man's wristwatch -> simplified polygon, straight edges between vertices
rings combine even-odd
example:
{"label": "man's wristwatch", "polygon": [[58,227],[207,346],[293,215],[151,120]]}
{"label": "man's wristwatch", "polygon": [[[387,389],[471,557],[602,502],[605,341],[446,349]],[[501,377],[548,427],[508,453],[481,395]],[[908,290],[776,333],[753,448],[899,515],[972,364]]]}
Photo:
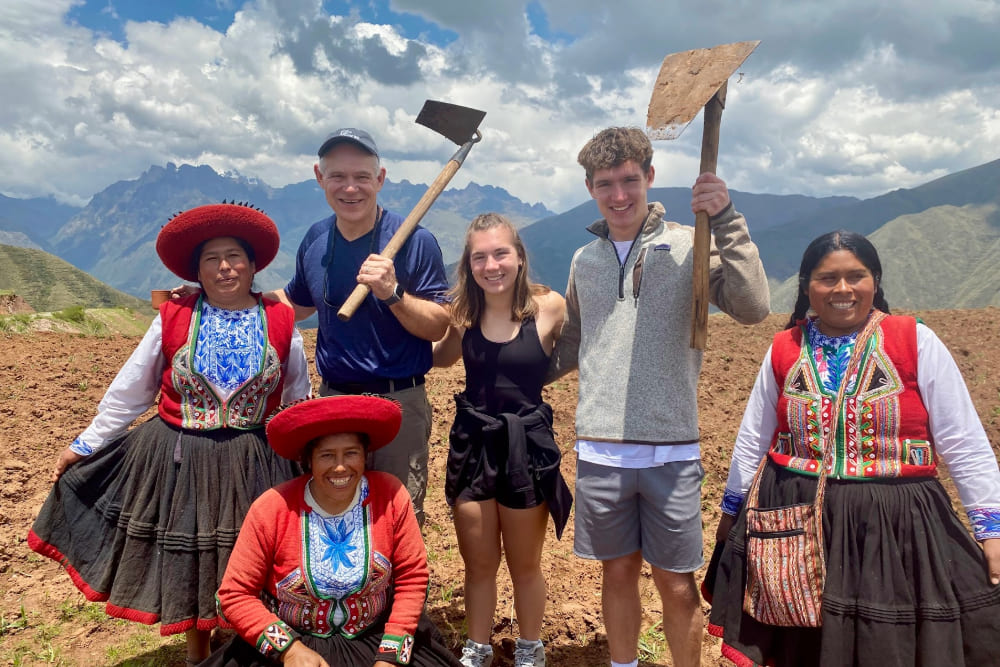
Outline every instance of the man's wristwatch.
{"label": "man's wristwatch", "polygon": [[401,285],[397,282],[390,296],[381,300],[385,305],[390,306],[395,304],[402,300],[404,291]]}

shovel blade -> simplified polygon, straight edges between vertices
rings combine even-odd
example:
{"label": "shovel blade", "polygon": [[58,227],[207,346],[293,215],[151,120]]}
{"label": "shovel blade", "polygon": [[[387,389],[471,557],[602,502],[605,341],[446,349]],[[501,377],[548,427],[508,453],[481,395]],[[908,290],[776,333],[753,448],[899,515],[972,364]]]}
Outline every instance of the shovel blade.
{"label": "shovel blade", "polygon": [[440,101],[426,100],[415,121],[444,136],[460,146],[471,140],[487,112]]}
{"label": "shovel blade", "polygon": [[651,140],[673,139],[679,136],[696,115],[739,67],[759,44],[759,40],[727,44],[670,54],[664,58],[652,93],[647,115],[646,130]]}

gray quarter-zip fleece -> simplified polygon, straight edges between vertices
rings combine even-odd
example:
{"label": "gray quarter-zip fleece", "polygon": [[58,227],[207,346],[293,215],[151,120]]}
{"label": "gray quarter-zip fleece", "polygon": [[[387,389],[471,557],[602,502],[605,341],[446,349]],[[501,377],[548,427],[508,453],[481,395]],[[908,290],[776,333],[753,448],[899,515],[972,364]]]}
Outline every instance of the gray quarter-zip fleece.
{"label": "gray quarter-zip fleece", "polygon": [[[662,220],[665,212],[661,203],[652,202],[645,221],[623,264],[609,237],[607,221],[601,219],[587,229],[599,237],[575,252],[566,293],[567,319],[553,354],[549,375],[552,379],[579,367],[579,396],[575,428],[579,439],[663,445],[698,442],[697,386],[703,353],[689,347],[692,289],[693,228]],[[742,324],[761,322],[769,312],[769,289],[758,251],[749,236],[745,219],[730,206],[710,220],[713,239],[710,270],[710,302]]]}

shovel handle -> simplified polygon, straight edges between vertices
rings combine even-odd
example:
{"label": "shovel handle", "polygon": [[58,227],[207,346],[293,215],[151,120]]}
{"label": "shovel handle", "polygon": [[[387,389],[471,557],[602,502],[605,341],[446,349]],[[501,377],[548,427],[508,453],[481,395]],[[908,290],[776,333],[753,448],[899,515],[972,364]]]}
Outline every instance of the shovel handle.
{"label": "shovel handle", "polygon": [[[707,325],[709,301],[709,278],[711,233],[708,213],[700,210],[696,214],[693,256],[691,327],[690,336],[690,348],[704,350],[707,342]],[[727,87],[727,81],[720,88],[705,106],[701,158],[700,173],[716,173],[721,117],[725,102]]]}
{"label": "shovel handle", "polygon": [[[477,129],[475,136],[461,147],[449,161],[412,210],[379,254],[388,259],[393,259],[408,239],[431,206],[459,169],[472,146],[481,139],[481,135]],[[342,321],[348,321],[368,296],[370,289],[368,285],[358,284],[338,311],[337,316]]]}

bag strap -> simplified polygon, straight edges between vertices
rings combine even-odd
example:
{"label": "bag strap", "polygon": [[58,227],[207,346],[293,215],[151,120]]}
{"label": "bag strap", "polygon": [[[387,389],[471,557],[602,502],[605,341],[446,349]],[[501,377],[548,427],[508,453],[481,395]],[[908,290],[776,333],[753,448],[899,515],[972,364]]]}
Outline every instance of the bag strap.
{"label": "bag strap", "polygon": [[858,372],[861,360],[864,355],[870,339],[886,314],[874,309],[866,325],[859,333],[836,397],[831,407],[832,428],[826,433],[823,439],[824,455],[821,463],[815,501],[818,517],[821,513],[825,491],[828,469],[833,468],[833,457],[838,423],[848,387]]}

